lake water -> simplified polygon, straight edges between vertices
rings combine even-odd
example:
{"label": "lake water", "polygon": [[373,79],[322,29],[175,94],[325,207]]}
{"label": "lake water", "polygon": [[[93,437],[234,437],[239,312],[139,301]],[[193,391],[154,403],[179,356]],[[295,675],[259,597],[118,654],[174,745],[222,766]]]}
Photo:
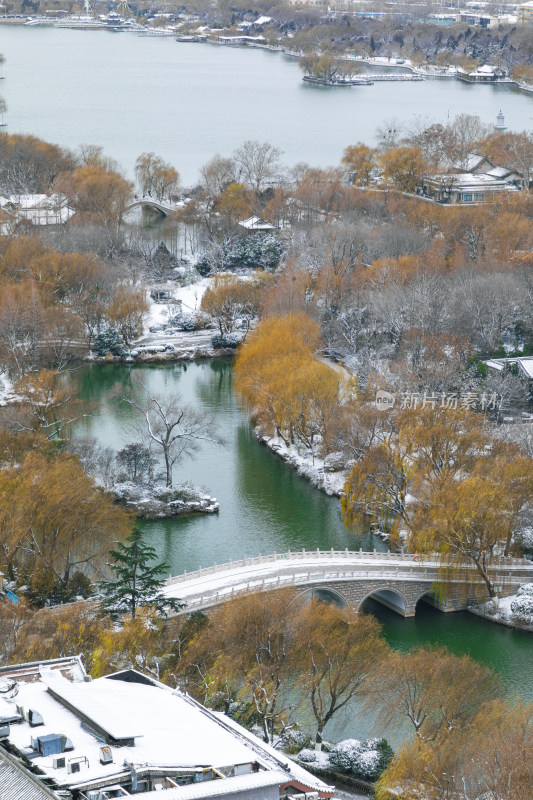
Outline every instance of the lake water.
{"label": "lake water", "polygon": [[218,152],[227,156],[246,139],[267,140],[284,151],[283,162],[290,166],[302,161],[321,166],[338,165],[345,147],[359,140],[372,143],[377,125],[392,118],[405,122],[416,116],[442,121],[461,112],[477,114],[487,123],[494,122],[501,107],[511,130],[531,129],[533,125],[533,97],[504,86],[475,86],[451,80],[431,80],[409,83],[385,83],[348,88],[320,87],[303,84],[296,60],[276,53],[203,44],[178,43],[172,38],[139,37],[131,32],[117,35],[107,31],[79,31],[48,28],[0,26],[0,50],[7,58],[0,90],[8,105],[8,131],[29,133],[75,149],[81,142],[102,145],[106,153],[117,159],[132,177],[134,161],[141,152],[154,151],[177,167],[185,186],[197,182],[199,168]]}
{"label": "lake water", "polygon": [[[142,526],[157,552],[170,562],[172,574],[247,556],[304,549],[385,548],[380,539],[353,535],[345,530],[340,514],[339,501],[316,490],[269,450],[258,443],[233,390],[233,370],[231,362],[222,359],[198,363],[143,366],[107,365],[82,367],[77,380],[84,403],[93,405],[95,414],[77,427],[76,434],[96,436],[101,443],[116,449],[139,437],[134,430],[135,416],[130,407],[120,403],[115,397],[129,389],[133,376],[140,376],[149,389],[168,396],[178,394],[186,401],[213,414],[225,446],[205,445],[195,460],[183,464],[176,471],[176,479],[202,485],[220,501],[220,514],[161,521],[145,521]],[[467,653],[498,670],[510,690],[533,699],[533,635],[499,626],[465,613],[444,614],[421,603],[414,618],[404,619],[376,603],[371,609],[382,623],[386,637],[394,648],[408,649],[423,642],[441,643],[457,654]],[[370,736],[373,722],[352,707],[347,714],[332,723],[327,735],[333,738]]]}

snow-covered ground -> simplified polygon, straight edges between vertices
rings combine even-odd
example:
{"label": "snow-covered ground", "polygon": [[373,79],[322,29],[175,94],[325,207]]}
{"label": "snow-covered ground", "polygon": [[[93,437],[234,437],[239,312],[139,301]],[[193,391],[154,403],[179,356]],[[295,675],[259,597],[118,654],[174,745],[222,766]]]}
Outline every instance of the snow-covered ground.
{"label": "snow-covered ground", "polygon": [[9,377],[5,374],[0,374],[0,406],[3,406],[7,404],[15,401],[17,397],[13,390],[13,385]]}
{"label": "snow-covered ground", "polygon": [[199,310],[203,296],[207,288],[212,285],[213,279],[208,277],[193,283],[179,287],[173,287],[169,289],[173,299],[170,303],[159,303],[152,300],[149,291],[147,299],[149,303],[150,309],[145,321],[145,335],[149,335],[150,328],[167,323],[170,314],[176,313],[176,305],[180,304],[183,311],[189,313],[193,313]]}
{"label": "snow-covered ground", "polygon": [[496,622],[510,626],[533,632],[533,584],[523,584],[519,589],[517,593],[504,598],[500,598],[472,607],[470,610],[474,613]]}

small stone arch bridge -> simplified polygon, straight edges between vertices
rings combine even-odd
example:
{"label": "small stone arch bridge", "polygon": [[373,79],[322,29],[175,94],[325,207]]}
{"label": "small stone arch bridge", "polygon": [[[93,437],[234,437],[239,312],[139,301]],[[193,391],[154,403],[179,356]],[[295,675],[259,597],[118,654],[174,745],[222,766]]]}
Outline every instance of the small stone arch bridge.
{"label": "small stone arch bridge", "polygon": [[140,197],[136,197],[126,208],[125,213],[127,213],[134,209],[139,207],[144,208],[150,208],[159,212],[161,215],[166,216],[172,212],[177,210],[183,207],[183,203],[173,203],[167,199],[163,200],[159,200],[150,196],[142,196]]}
{"label": "small stone arch bridge", "polygon": [[[198,570],[168,579],[163,591],[167,596],[183,600],[187,605],[178,615],[212,608],[234,597],[286,587],[295,587],[302,596],[309,593],[331,599],[339,604],[359,610],[366,599],[370,597],[405,617],[414,616],[417,604],[421,600],[447,612],[465,609],[473,599],[465,596],[464,577],[453,580],[447,595],[443,600],[437,599],[434,594],[440,563],[436,557],[408,554],[384,553],[356,551],[332,551],[305,551],[254,557]],[[524,559],[502,558],[493,560],[491,568],[498,594],[502,596],[513,594],[521,583],[533,582],[533,562]]]}

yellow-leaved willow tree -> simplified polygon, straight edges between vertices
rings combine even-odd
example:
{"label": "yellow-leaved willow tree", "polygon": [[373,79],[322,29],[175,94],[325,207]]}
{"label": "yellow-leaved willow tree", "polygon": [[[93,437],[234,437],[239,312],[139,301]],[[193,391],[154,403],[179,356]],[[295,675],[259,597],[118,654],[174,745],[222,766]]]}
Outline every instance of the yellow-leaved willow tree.
{"label": "yellow-leaved willow tree", "polygon": [[316,443],[322,441],[330,416],[340,403],[345,389],[340,374],[317,358],[321,345],[319,325],[303,313],[294,313],[281,317],[272,317],[261,322],[257,329],[250,334],[240,351],[236,363],[236,388],[253,414],[255,420],[266,435],[277,436],[287,445],[301,445],[315,454]]}
{"label": "yellow-leaved willow tree", "polygon": [[77,456],[62,453],[52,456],[37,452],[28,452],[18,466],[0,471],[0,524],[2,531],[2,565],[10,576],[17,575],[19,583],[26,582],[30,589],[30,595],[37,603],[52,598],[59,600],[67,599],[70,583],[80,572],[90,577],[100,574],[109,550],[115,541],[124,539],[132,529],[132,516],[115,504],[111,495],[107,494],[85,474]]}
{"label": "yellow-leaved willow tree", "polygon": [[390,530],[393,543],[404,542],[413,553],[438,554],[442,564],[440,583],[442,589],[461,572],[461,581],[469,595],[480,592],[492,598],[496,596],[495,574],[491,569],[494,559],[519,551],[518,539],[533,490],[533,460],[514,445],[507,445],[493,435],[482,415],[463,409],[426,408],[394,412],[389,430],[353,467],[347,479],[341,502],[343,517],[347,526],[353,529],[370,522]]}

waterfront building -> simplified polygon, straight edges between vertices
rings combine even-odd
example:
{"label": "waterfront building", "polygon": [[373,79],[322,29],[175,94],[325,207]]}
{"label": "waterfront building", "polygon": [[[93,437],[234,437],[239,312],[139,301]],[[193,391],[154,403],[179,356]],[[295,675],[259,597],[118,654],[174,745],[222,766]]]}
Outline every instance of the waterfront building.
{"label": "waterfront building", "polygon": [[473,83],[489,83],[507,79],[507,73],[502,69],[493,65],[488,65],[484,64],[473,71],[469,71],[459,68],[457,70],[457,77],[461,80]]}

